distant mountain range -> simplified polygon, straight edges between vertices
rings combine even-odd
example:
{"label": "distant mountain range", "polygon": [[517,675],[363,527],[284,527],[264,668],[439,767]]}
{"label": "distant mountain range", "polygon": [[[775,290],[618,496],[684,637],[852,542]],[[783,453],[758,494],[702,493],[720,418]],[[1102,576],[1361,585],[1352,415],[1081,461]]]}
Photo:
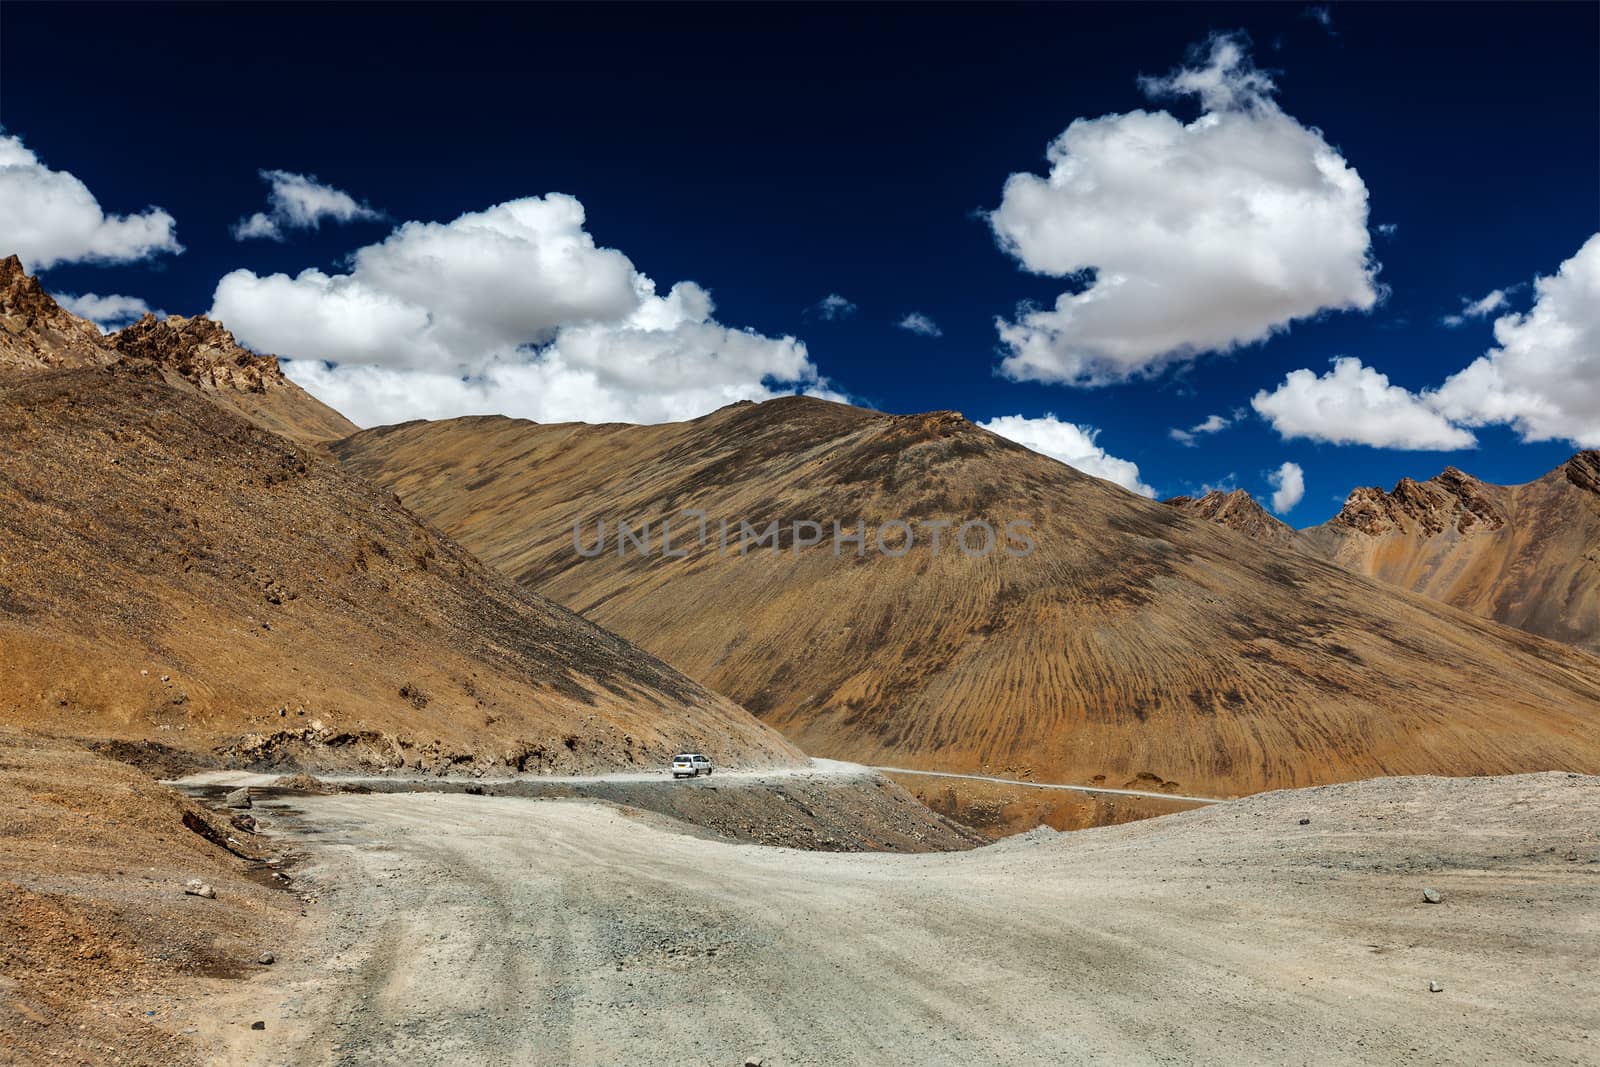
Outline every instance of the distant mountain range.
{"label": "distant mountain range", "polygon": [[1252,538],[1295,547],[1328,558],[1346,568],[1440,600],[1469,612],[1600,653],[1600,451],[1582,451],[1538,480],[1515,486],[1490,485],[1451,466],[1423,483],[1405,477],[1389,492],[1377,487],[1354,489],[1339,514],[1324,524],[1297,532],[1275,519],[1244,492],[1167,500],[1169,505],[1220,524]]}

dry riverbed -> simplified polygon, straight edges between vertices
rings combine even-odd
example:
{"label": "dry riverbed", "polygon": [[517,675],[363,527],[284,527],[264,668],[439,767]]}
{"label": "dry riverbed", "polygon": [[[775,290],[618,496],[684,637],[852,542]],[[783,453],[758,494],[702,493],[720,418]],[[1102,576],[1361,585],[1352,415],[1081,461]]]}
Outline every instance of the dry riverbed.
{"label": "dry riverbed", "polygon": [[1394,779],[1269,794],[1153,820],[1060,835],[1044,829],[976,851],[914,855],[821,853],[705,839],[658,814],[636,815],[599,801],[428,794],[306,796],[257,804],[256,812],[304,856],[295,877],[315,898],[315,928],[300,948],[211,1003],[203,1038],[225,1063],[744,1064],[994,1064],[1022,1062],[1469,1062],[1594,1063],[1600,1046],[1600,779],[1550,774],[1490,779]]}

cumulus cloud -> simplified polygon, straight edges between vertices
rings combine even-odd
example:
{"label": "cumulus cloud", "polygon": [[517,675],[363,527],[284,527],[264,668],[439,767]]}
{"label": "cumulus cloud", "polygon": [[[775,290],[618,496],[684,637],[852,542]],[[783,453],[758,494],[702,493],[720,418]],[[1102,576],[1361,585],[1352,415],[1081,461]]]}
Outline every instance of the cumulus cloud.
{"label": "cumulus cloud", "polygon": [[855,314],[858,309],[857,305],[840,294],[830,293],[819,301],[811,308],[818,316],[827,321],[832,321],[849,317]]}
{"label": "cumulus cloud", "polygon": [[1268,420],[1284,439],[1305,438],[1324,442],[1416,450],[1450,450],[1474,447],[1476,440],[1471,433],[1452,424],[1419,395],[1390,382],[1387,376],[1349,356],[1334,360],[1333,369],[1319,377],[1310,369],[1293,370],[1275,391],[1259,391],[1252,400],[1254,410]]}
{"label": "cumulus cloud", "polygon": [[1241,35],[1217,35],[1192,56],[1192,65],[1140,84],[1153,97],[1198,97],[1204,113],[1187,124],[1165,111],[1142,111],[1076,120],[1048,147],[1049,174],[1017,173],[1006,181],[1000,206],[987,216],[999,245],[1030,272],[1070,280],[1052,307],[1021,306],[1014,320],[995,320],[1006,354],[1000,369],[1014,379],[1094,386],[1150,375],[1169,364],[1263,340],[1293,322],[1329,310],[1372,308],[1380,296],[1367,226],[1367,190],[1361,178],[1316,129],[1304,126],[1275,104],[1273,80],[1253,66]]}
{"label": "cumulus cloud", "polygon": [[1169,429],[1169,435],[1173,440],[1190,447],[1195,446],[1197,436],[1213,434],[1229,427],[1237,416],[1231,417],[1213,414],[1186,430],[1179,428]]}
{"label": "cumulus cloud", "polygon": [[0,134],[0,255],[16,253],[30,272],[69,262],[116,263],[136,261],[162,253],[179,253],[184,250],[175,237],[175,219],[165,211],[153,206],[133,215],[106,214],[85,184],[71,173],[50,169],[17,136]]}
{"label": "cumulus cloud", "polygon": [[918,335],[926,337],[939,337],[943,335],[942,329],[928,316],[920,312],[912,311],[897,323],[898,327]]}
{"label": "cumulus cloud", "polygon": [[1281,515],[1289,512],[1302,500],[1305,492],[1304,471],[1298,464],[1291,462],[1284,462],[1274,471],[1268,473],[1269,484],[1275,489],[1270,501],[1273,511]]}
{"label": "cumulus cloud", "polygon": [[[1386,376],[1350,357],[1337,360],[1332,371],[1319,378],[1307,369],[1292,371],[1276,390],[1258,392],[1252,404],[1285,438],[1302,437],[1335,443],[1360,443],[1383,447],[1444,450],[1471,447],[1476,443],[1470,428],[1508,424],[1526,441],[1566,440],[1581,448],[1600,448],[1600,234],[1594,235],[1552,275],[1533,280],[1535,299],[1529,312],[1502,315],[1493,323],[1496,346],[1435,388],[1415,393],[1391,384]],[[1465,303],[1462,315],[1482,318],[1508,306],[1507,295],[1520,284]]]}
{"label": "cumulus cloud", "polygon": [[1452,328],[1462,325],[1468,318],[1481,318],[1506,307],[1509,304],[1507,290],[1496,289],[1478,300],[1468,300],[1463,302],[1463,310],[1458,314],[1445,315],[1442,320],[1443,324]]}
{"label": "cumulus cloud", "polygon": [[323,219],[340,223],[383,218],[382,214],[343,191],[319,182],[315,176],[276,170],[261,170],[260,177],[269,184],[268,211],[256,213],[236,223],[231,232],[236,240],[260,238],[283,241],[286,230],[319,228]]}
{"label": "cumulus cloud", "polygon": [[122,328],[146,314],[155,314],[159,317],[165,317],[165,312],[153,311],[145,301],[137,297],[115,294],[102,295],[91,292],[79,295],[51,294],[62,307],[76,315],[89,320],[106,333]]}
{"label": "cumulus cloud", "polygon": [[1527,441],[1567,440],[1583,448],[1600,447],[1600,234],[1595,234],[1552,275],[1534,281],[1535,301],[1529,312],[1498,317],[1494,325],[1495,347],[1447,380],[1427,399],[1439,412],[1465,426],[1509,424]]}
{"label": "cumulus cloud", "polygon": [[1052,413],[1036,419],[1019,415],[995,417],[978,425],[992,432],[1093,476],[1111,481],[1145,497],[1155,498],[1155,490],[1141,480],[1137,464],[1108,454],[1096,441],[1100,431],[1094,427],[1060,421]]}
{"label": "cumulus cloud", "polygon": [[406,222],[381,242],[357,250],[342,275],[309,268],[294,276],[236,270],[219,280],[211,313],[251,347],[288,357],[285,373],[361,425],[495,412],[542,421],[664,421],[693,417],[737,400],[759,400],[798,390],[836,398],[810,361],[805,345],[792,337],[773,338],[718,324],[709,292],[693,282],[677,282],[665,295],[619,251],[598,246],[586,229],[583,205],[571,196],[554,193],[500,204],[444,223]]}

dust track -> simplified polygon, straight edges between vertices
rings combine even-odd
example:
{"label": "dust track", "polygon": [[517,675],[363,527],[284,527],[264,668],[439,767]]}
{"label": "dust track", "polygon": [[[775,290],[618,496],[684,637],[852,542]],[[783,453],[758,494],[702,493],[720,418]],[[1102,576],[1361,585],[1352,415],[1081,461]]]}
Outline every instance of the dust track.
{"label": "dust track", "polygon": [[[936,855],[826,854],[708,841],[594,802],[430,794],[297,797],[301,881],[326,902],[319,934],[215,1012],[220,1063],[742,1063],[750,1055],[779,1064],[992,1064],[1023,1062],[1593,1062],[1600,1012],[1600,779],[1549,774],[1496,779],[1394,779],[1264,795],[1137,824],[1062,835],[1038,832],[977,851]],[[1422,903],[1423,886],[1440,888],[1444,904]]]}

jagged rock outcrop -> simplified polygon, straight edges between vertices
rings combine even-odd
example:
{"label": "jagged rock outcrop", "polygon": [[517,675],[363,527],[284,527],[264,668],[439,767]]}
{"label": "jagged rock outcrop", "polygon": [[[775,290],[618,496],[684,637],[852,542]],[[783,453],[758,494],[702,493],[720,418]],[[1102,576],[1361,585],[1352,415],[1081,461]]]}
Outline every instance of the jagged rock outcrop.
{"label": "jagged rock outcrop", "polygon": [[46,370],[109,365],[125,360],[154,364],[173,381],[183,380],[213,402],[225,405],[269,430],[308,444],[322,444],[354,433],[358,427],[285,376],[276,358],[244,349],[222,325],[204,316],[158,319],[151,314],[107,337],[96,326],[59,305],[13,255],[0,261],[0,376]]}
{"label": "jagged rock outcrop", "polygon": [[203,387],[235,389],[259,394],[288,383],[275,358],[256,354],[238,345],[232,334],[218,323],[204,316],[189,318],[174,315],[162,320],[149,313],[113,335],[111,341],[120,352],[133,357],[147,359],[173,369],[195,384]]}
{"label": "jagged rock outcrop", "polygon": [[1253,539],[1291,547],[1297,543],[1296,530],[1269,513],[1244,489],[1236,489],[1229,492],[1213,490],[1200,497],[1179,496],[1164,500],[1165,504],[1206,520],[1233,530]]}
{"label": "jagged rock outcrop", "polygon": [[0,373],[69,367],[102,365],[116,361],[118,354],[94,324],[67,311],[46,293],[36,278],[27,274],[19,258],[13,255],[0,259]]}
{"label": "jagged rock outcrop", "polygon": [[257,354],[241,346],[226,328],[205,316],[156,318],[148,314],[109,338],[118,351],[131,358],[148,360],[183,378],[209,398],[235,408],[263,427],[304,443],[323,443],[354,433],[356,426],[337,412],[310,395],[284,375],[276,357]]}
{"label": "jagged rock outcrop", "polygon": [[1507,520],[1503,505],[1496,500],[1496,489],[1452,466],[1424,483],[1404,476],[1389,493],[1378,487],[1361,487],[1352,491],[1344,506],[1330,523],[1373,537],[1418,531],[1424,536],[1432,536],[1450,527],[1461,534],[1476,529],[1499,529]]}
{"label": "jagged rock outcrop", "polygon": [[1586,492],[1600,496],[1600,450],[1587,450],[1577,454],[1560,469],[1571,484]]}

